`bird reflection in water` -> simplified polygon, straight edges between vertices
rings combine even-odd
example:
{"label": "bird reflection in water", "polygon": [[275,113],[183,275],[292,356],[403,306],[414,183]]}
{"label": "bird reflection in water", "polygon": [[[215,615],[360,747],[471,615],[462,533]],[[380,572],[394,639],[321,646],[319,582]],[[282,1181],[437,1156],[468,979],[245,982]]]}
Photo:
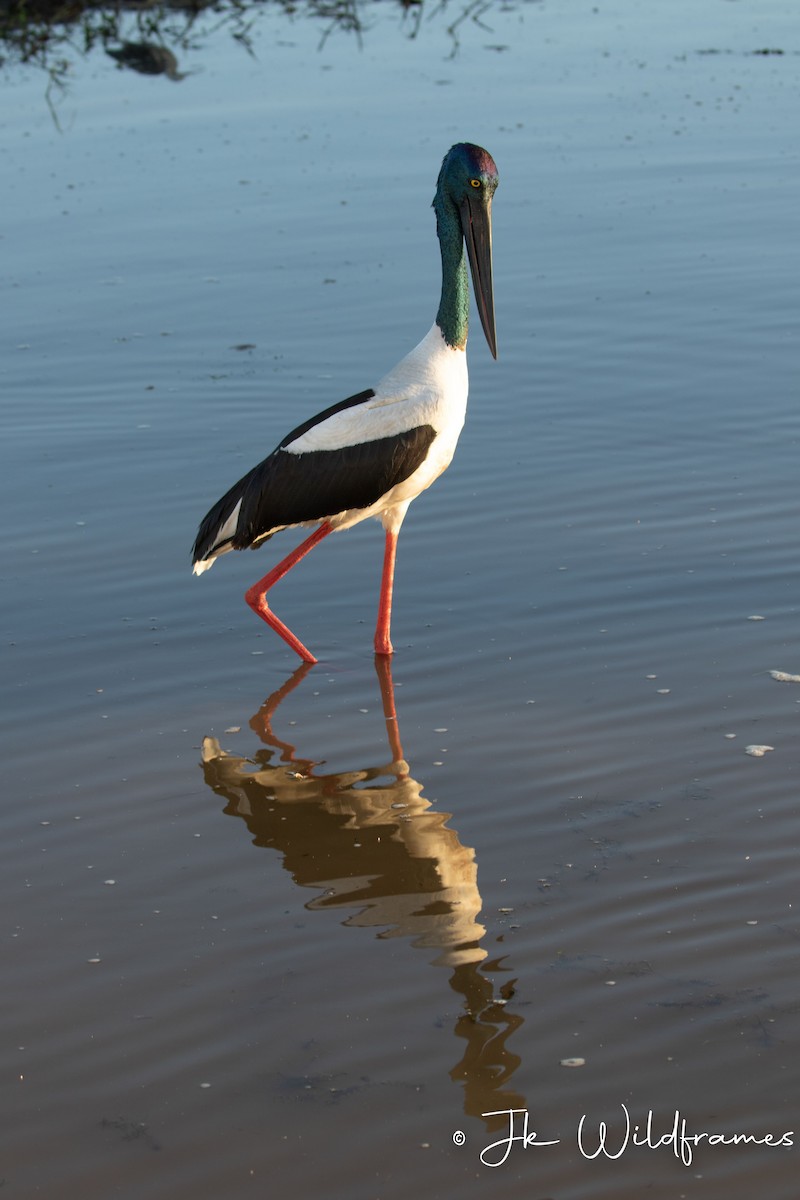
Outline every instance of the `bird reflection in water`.
{"label": "bird reflection in water", "polygon": [[387,764],[335,773],[318,772],[319,762],[298,756],[295,746],[275,735],[272,726],[281,702],[298,686],[312,666],[305,662],[260,708],[249,724],[264,746],[250,759],[227,753],[215,738],[204,738],[202,762],[206,783],[226,801],[224,813],[244,819],[256,846],[277,850],[297,884],[318,889],[322,893],[306,905],[310,910],[342,906],[351,910],[345,925],[378,928],[380,938],[405,936],[418,948],[435,952],[432,963],[450,970],[450,987],[464,998],[464,1010],[456,1020],[454,1033],[466,1042],[461,1060],[451,1071],[452,1079],[463,1083],[465,1113],[475,1116],[525,1105],[522,1097],[505,1088],[520,1060],[506,1049],[506,1040],[524,1019],[508,1010],[514,982],[508,980],[495,991],[491,975],[508,975],[502,960],[489,961],[481,943],[486,931],[478,920],[482,908],[474,850],[462,844],[446,813],[434,811],[404,758],[397,719],[389,657],[376,654],[375,659],[391,758]]}

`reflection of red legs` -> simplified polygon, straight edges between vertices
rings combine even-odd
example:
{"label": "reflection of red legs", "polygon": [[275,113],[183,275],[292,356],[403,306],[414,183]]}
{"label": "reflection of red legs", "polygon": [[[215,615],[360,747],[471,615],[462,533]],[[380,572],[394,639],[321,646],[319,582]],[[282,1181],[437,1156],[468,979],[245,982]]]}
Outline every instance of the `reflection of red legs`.
{"label": "reflection of red legs", "polygon": [[375,653],[379,655],[391,655],[393,651],[390,635],[390,630],[394,572],[397,542],[397,534],[387,530],[385,536],[385,546],[377,622],[374,645]]}
{"label": "reflection of red legs", "polygon": [[[276,737],[272,729],[272,719],[280,704],[302,681],[311,669],[313,664],[306,661],[296,669],[292,676],[278,689],[269,696],[249,722],[251,728],[265,744],[281,750],[281,759],[288,762],[295,761],[295,746]],[[308,766],[311,760],[304,760],[304,765]]]}
{"label": "reflection of red legs", "polygon": [[[295,745],[277,738],[272,728],[272,721],[279,707],[303,680],[311,669],[312,663],[304,662],[282,685],[267,698],[249,722],[251,728],[264,744],[280,750],[282,761],[296,763],[304,773],[310,774],[313,767],[318,764],[312,759],[295,759]],[[393,764],[402,763],[404,772],[398,775],[399,779],[407,778],[407,768],[400,739],[391,668],[391,657],[384,655],[375,655],[374,663],[379,685],[389,745]]]}
{"label": "reflection of red legs", "polygon": [[391,659],[384,654],[376,653],[375,658],[375,666],[380,688],[388,739],[393,762],[397,763],[404,759],[399,732],[399,727],[396,713],[393,684],[391,670]]}
{"label": "reflection of red legs", "polygon": [[[281,579],[326,536],[332,532],[332,527],[326,520],[312,534],[245,593],[246,603],[306,662],[312,664],[318,661],[304,645],[272,611],[267,604],[266,595],[270,588]],[[391,606],[391,586],[388,597]]]}

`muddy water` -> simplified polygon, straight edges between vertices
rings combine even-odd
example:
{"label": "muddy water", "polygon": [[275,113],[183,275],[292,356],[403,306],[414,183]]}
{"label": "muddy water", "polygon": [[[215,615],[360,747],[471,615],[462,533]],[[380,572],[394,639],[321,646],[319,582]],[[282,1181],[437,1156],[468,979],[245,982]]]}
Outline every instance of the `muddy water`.
{"label": "muddy water", "polygon": [[[526,6],[461,26],[456,56],[444,21],[426,20],[414,41],[383,5],[360,46],[301,21],[262,18],[251,59],[221,31],[189,53],[180,83],[122,72],[100,55],[79,64],[53,121],[35,73],[5,79],[1,136],[6,303],[1,484],[6,528],[2,598],[6,765],[0,848],[7,949],[4,969],[2,1175],[8,1196],[232,1196],[604,1198],[796,1196],[797,1075],[796,823],[800,702],[800,669],[797,546],[797,47],[789,4],[673,6],[660,17],[624,0],[610,7]],[[188,548],[207,505],[305,415],[368,384],[427,330],[436,304],[437,264],[430,200],[441,154],[464,136],[488,145],[502,172],[495,219],[499,362],[472,337],[470,415],[454,466],[411,510],[400,541],[392,670],[370,653],[382,539],[377,525],[331,539],[281,584],[278,610],[321,658],[308,672],[246,610],[240,595],[276,555],[230,557],[200,581],[188,576]]]}

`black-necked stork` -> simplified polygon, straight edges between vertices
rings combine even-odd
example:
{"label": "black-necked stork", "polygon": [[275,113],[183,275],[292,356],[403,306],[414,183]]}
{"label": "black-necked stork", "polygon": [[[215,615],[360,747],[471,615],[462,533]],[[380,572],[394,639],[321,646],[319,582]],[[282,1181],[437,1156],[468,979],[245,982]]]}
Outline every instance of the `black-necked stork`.
{"label": "black-necked stork", "polygon": [[497,167],[486,149],[462,142],[450,149],[441,165],[434,202],[442,263],[441,298],[433,327],[421,342],[374,387],[331,406],[292,430],[263,462],[253,468],[217,502],[202,521],[193,549],[193,571],[200,575],[224,552],[257,547],[278,532],[294,526],[317,526],[309,537],[244,594],[247,603],[307,663],[318,661],[269,608],[265,594],[326,535],[372,517],[380,519],[385,529],[385,548],[374,646],[377,654],[391,655],[390,624],[397,535],[411,501],[434,482],[450,463],[465,419],[468,390],[466,355],[469,303],[466,260],[471,268],[479,314],[492,356],[497,357],[492,280],[491,205],[498,182]]}

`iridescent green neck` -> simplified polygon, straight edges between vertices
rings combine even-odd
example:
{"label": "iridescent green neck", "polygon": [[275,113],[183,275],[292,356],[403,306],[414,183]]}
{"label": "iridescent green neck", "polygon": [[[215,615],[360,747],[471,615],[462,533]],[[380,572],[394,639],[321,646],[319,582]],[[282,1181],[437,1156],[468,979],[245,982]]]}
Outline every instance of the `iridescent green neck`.
{"label": "iridescent green neck", "polygon": [[452,204],[445,201],[438,191],[434,202],[437,218],[437,231],[440,243],[442,263],[442,290],[436,321],[448,345],[454,348],[464,349],[467,341],[469,306],[469,293],[466,258],[461,227],[457,212]]}

